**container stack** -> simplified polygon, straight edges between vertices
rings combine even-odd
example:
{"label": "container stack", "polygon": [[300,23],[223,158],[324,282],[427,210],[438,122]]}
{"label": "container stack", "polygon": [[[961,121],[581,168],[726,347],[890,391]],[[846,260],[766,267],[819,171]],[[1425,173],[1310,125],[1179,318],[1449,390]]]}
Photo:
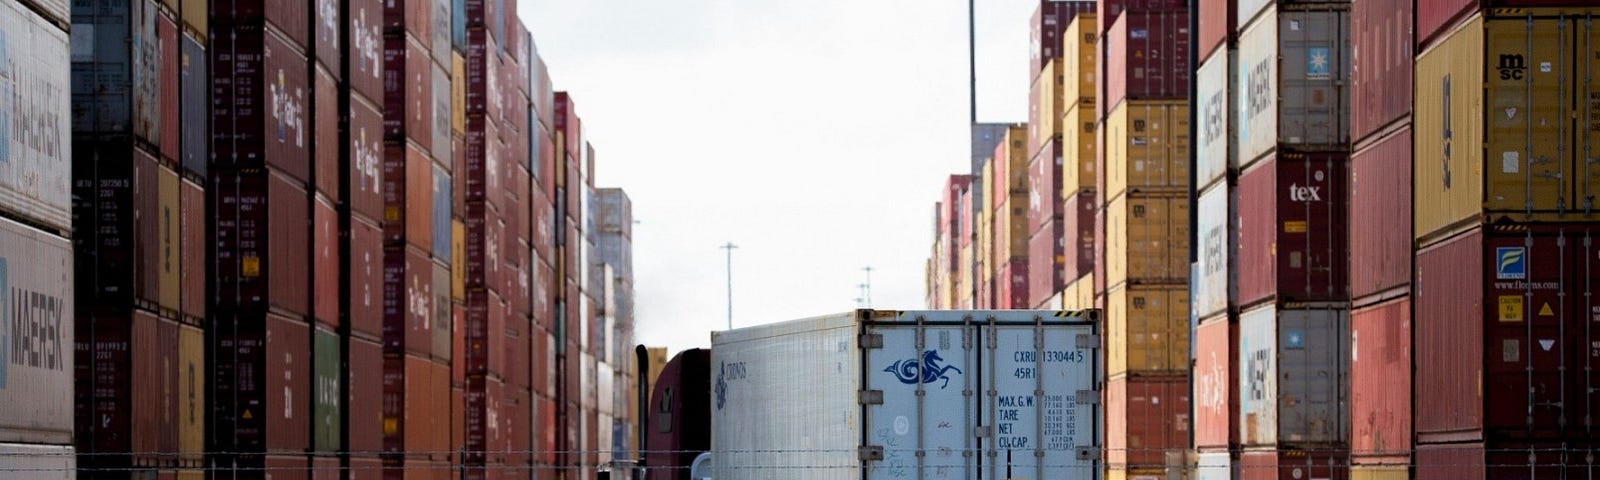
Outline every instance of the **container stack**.
{"label": "container stack", "polygon": [[1028,186],[1026,144],[1027,127],[1017,125],[1009,128],[995,149],[990,161],[993,173],[988,189],[992,193],[984,208],[990,209],[992,221],[993,253],[988,264],[993,271],[995,309],[1023,309],[1029,307],[1029,292],[1028,227],[1029,221],[1026,206],[1030,201]]}
{"label": "container stack", "polygon": [[951,175],[946,182],[940,202],[936,207],[934,228],[936,236],[933,248],[932,269],[929,276],[930,295],[935,309],[953,309],[963,298],[963,288],[960,283],[962,271],[970,269],[961,263],[961,249],[964,244],[970,248],[970,241],[962,238],[962,224],[972,221],[963,219],[969,215],[961,209],[963,196],[967,196],[972,177],[968,175]]}
{"label": "container stack", "polygon": [[581,201],[584,182],[578,171],[583,152],[580,121],[573,100],[567,92],[554,92],[554,160],[555,272],[556,320],[555,339],[557,383],[556,445],[554,450],[558,468],[573,472],[581,472],[585,461],[581,452],[586,444],[585,415],[582,407],[584,370],[583,347],[587,331],[579,285],[582,269],[580,260],[581,234],[577,222],[582,220]]}
{"label": "container stack", "polygon": [[1195,247],[1196,262],[1191,271],[1191,330],[1193,357],[1194,430],[1192,448],[1196,457],[1196,477],[1205,480],[1226,480],[1238,477],[1239,428],[1238,417],[1238,318],[1232,289],[1237,280],[1232,256],[1236,250],[1238,206],[1234,192],[1237,176],[1227,165],[1235,165],[1234,126],[1238,123],[1231,93],[1236,46],[1235,23],[1236,2],[1232,0],[1202,0],[1198,20],[1198,52],[1202,62],[1196,72],[1195,125],[1197,202],[1192,205],[1198,218]]}
{"label": "container stack", "polygon": [[[1093,202],[1094,258],[1091,284],[1095,303],[1105,309],[1107,320],[1106,456],[1109,479],[1161,476],[1184,466],[1190,419],[1188,301],[1188,150],[1189,14],[1183,1],[1101,2],[1093,31],[1099,35],[1094,102],[1079,109],[1094,109],[1095,183]],[[1081,304],[1085,294],[1075,294]]]}
{"label": "container stack", "polygon": [[[81,210],[73,203],[75,150],[92,146],[73,145],[70,135],[78,126],[69,79],[77,80],[67,30],[74,17],[65,2],[28,1],[0,4],[0,118],[0,311],[6,315],[0,333],[5,338],[0,366],[0,462],[23,478],[59,477],[75,468],[74,430],[84,431],[88,425],[66,400],[74,396],[74,371],[94,365],[75,342],[89,339],[67,322],[98,318],[74,303],[75,283],[74,242],[83,237],[72,220]],[[181,429],[172,413],[178,408],[178,398],[162,395],[159,385],[136,387],[154,405],[166,406],[168,410],[140,412],[139,423],[155,430],[136,438],[162,450],[163,455],[131,455],[133,410],[125,400],[106,399],[105,410],[115,413],[116,438],[106,440],[108,456],[100,463],[115,468],[138,462],[164,463],[168,469],[177,467],[179,430],[198,434],[198,429]],[[124,363],[108,373],[123,376],[105,383],[125,396],[132,393],[127,350],[135,307],[132,269],[121,271],[118,309],[106,311],[107,322],[119,336],[104,351],[121,348]],[[176,295],[169,295],[171,311],[163,323],[147,310],[140,333],[152,333],[162,323],[170,340],[178,339]],[[134,155],[130,132],[123,128],[120,153],[125,171],[116,179],[126,184]],[[137,370],[153,380],[175,380],[175,361],[168,372],[155,368]],[[131,218],[134,208],[122,185],[118,211]],[[131,244],[136,238],[130,222],[126,222],[119,238]],[[120,76],[121,93],[132,91],[128,74]],[[95,446],[79,440],[75,450],[82,451]],[[149,298],[161,300],[160,289],[151,288]],[[128,116],[133,110],[125,106],[117,111]],[[123,72],[132,65],[123,54]],[[142,339],[152,349],[154,339]],[[162,420],[174,422],[155,427]]]}
{"label": "container stack", "polygon": [[634,360],[634,326],[633,279],[631,238],[632,212],[631,201],[624,190],[613,188],[598,188],[596,192],[596,223],[599,240],[597,253],[599,262],[606,266],[611,280],[606,283],[602,311],[608,320],[607,362],[613,371],[610,393],[601,392],[601,404],[609,402],[612,418],[609,423],[602,423],[601,428],[611,431],[611,442],[600,446],[612,452],[612,466],[616,467],[638,460],[624,453],[637,448],[637,433],[629,426],[632,419],[640,418],[635,394],[639,372]]}
{"label": "container stack", "polygon": [[1581,450],[1593,449],[1594,374],[1596,335],[1590,325],[1600,320],[1593,279],[1600,259],[1593,238],[1600,230],[1593,199],[1600,186],[1600,162],[1594,159],[1596,105],[1593,60],[1600,49],[1591,19],[1597,11],[1583,2],[1541,2],[1549,8],[1493,8],[1529,4],[1525,2],[1424,2],[1417,6],[1414,131],[1411,207],[1415,255],[1411,301],[1414,314],[1414,470],[1416,478],[1552,478],[1581,475],[1594,468],[1594,460]]}
{"label": "container stack", "polygon": [[[1078,102],[1065,102],[1067,61],[1063,60],[1066,43],[1063,38],[1070,24],[1080,15],[1091,15],[1095,3],[1086,1],[1041,1],[1031,21],[1030,66],[1031,84],[1025,170],[1029,197],[1026,237],[1030,272],[1026,308],[1050,308],[1052,300],[1065,284],[1065,229],[1063,187],[1063,114],[1066,108]],[[1073,72],[1081,72],[1081,63],[1073,62]],[[1075,83],[1071,89],[1078,90],[1081,86]]]}
{"label": "container stack", "polygon": [[548,478],[556,472],[558,436],[557,407],[560,403],[556,357],[561,345],[557,336],[564,324],[558,309],[557,295],[565,291],[556,269],[561,257],[556,245],[563,237],[557,223],[564,217],[555,208],[558,198],[556,185],[557,171],[565,166],[556,155],[556,143],[553,134],[556,99],[547,66],[530,37],[527,46],[528,52],[529,111],[528,168],[532,176],[527,206],[529,210],[531,254],[535,260],[530,262],[532,333],[529,338],[531,409],[528,425],[531,433],[532,457],[530,461],[538,478]]}
{"label": "container stack", "polygon": [[1098,22],[1094,14],[1085,12],[1070,21],[1062,37],[1061,59],[1063,83],[1060,97],[1065,109],[1058,122],[1061,133],[1062,174],[1059,194],[1064,198],[1062,210],[1063,278],[1065,282],[1062,292],[1062,309],[1086,309],[1094,307],[1095,231],[1095,217],[1099,208],[1096,127],[1096,96],[1098,92],[1098,71],[1096,67],[1099,38]]}
{"label": "container stack", "polygon": [[383,467],[380,453],[385,449],[384,406],[384,378],[368,372],[383,372],[385,360],[383,344],[385,321],[384,240],[385,209],[383,159],[385,154],[384,111],[382,4],[376,0],[351,1],[344,10],[343,75],[345,88],[340,89],[343,147],[340,151],[343,205],[339,217],[345,257],[343,277],[344,334],[346,403],[346,440],[350,469],[376,477]]}

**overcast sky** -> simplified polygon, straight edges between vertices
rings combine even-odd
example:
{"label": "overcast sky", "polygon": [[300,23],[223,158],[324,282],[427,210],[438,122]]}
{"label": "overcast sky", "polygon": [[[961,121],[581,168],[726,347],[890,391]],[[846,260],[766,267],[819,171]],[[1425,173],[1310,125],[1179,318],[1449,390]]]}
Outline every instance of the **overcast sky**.
{"label": "overcast sky", "polygon": [[[665,0],[520,0],[519,12],[532,31],[557,89],[572,92],[585,134],[596,149],[596,184],[625,188],[634,202],[637,342],[680,350],[709,345],[709,332],[727,325],[726,262],[721,243],[733,241],[733,321],[736,328],[855,309],[864,266],[872,265],[871,295],[874,308],[913,309],[924,307],[924,263],[931,249],[933,205],[947,176],[968,169],[967,2],[912,0]],[[1028,20],[1037,3],[1018,0],[978,1],[978,84],[980,121],[1026,121]]]}

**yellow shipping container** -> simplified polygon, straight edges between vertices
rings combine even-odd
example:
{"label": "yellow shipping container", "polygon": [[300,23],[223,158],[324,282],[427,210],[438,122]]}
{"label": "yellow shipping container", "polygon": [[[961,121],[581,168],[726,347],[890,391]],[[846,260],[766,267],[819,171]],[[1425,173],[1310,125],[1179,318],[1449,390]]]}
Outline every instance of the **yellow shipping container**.
{"label": "yellow shipping container", "polygon": [[1482,213],[1505,214],[1520,220],[1600,219],[1600,215],[1582,215],[1600,186],[1600,160],[1589,160],[1599,148],[1600,104],[1587,99],[1600,94],[1600,84],[1590,88],[1590,79],[1600,74],[1598,62],[1574,62],[1571,51],[1579,51],[1579,60],[1600,53],[1600,42],[1594,42],[1595,31],[1571,15],[1600,9],[1504,9],[1476,15],[1419,56],[1415,72],[1414,235],[1425,244],[1479,218]]}
{"label": "yellow shipping container", "polygon": [[996,265],[1001,265],[1011,259],[1028,256],[1030,235],[1028,222],[1029,204],[1029,198],[1024,194],[1013,194],[1002,202],[996,212],[994,229],[995,235],[995,246],[998,250],[995,254]]}
{"label": "yellow shipping container", "polygon": [[1096,128],[1095,113],[1095,105],[1092,98],[1086,102],[1081,102],[1069,108],[1062,118],[1063,128],[1062,199],[1069,198],[1081,190],[1095,189],[1097,181],[1096,168],[1097,164],[1095,132]]}
{"label": "yellow shipping container", "polygon": [[1408,467],[1404,465],[1352,465],[1351,470],[1351,480],[1409,480]]}
{"label": "yellow shipping container", "polygon": [[1105,123],[1106,183],[1107,199],[1130,189],[1146,191],[1169,191],[1186,190],[1189,178],[1189,136],[1188,103],[1180,100],[1136,100],[1121,102],[1108,116]]}
{"label": "yellow shipping container", "polygon": [[184,325],[179,329],[178,388],[179,416],[178,421],[179,463],[183,466],[202,466],[205,449],[204,435],[209,405],[206,401],[205,383],[208,379],[204,354],[205,348],[205,337],[203,331],[194,326]]}
{"label": "yellow shipping container", "polygon": [[1188,251],[1188,199],[1186,194],[1129,194],[1116,197],[1106,206],[1105,216],[1106,248],[1105,252],[1107,289],[1128,281],[1143,283],[1185,283],[1189,272]]}
{"label": "yellow shipping container", "polygon": [[459,53],[452,53],[451,58],[452,66],[451,95],[452,113],[451,111],[452,129],[455,135],[464,135],[465,129],[465,92],[466,86],[464,57]]}
{"label": "yellow shipping container", "polygon": [[1156,373],[1167,374],[1186,372],[1189,362],[1188,288],[1184,285],[1123,285],[1109,288],[1106,310],[1107,326],[1108,378],[1125,374]]}
{"label": "yellow shipping container", "polygon": [[[153,221],[157,234],[157,251],[147,253],[159,256],[160,260],[157,264],[158,287],[157,298],[161,313],[168,318],[176,318],[181,308],[181,257],[179,248],[180,236],[179,226],[180,212],[180,178],[174,169],[147,165],[156,169],[158,180],[158,209],[156,218],[146,220]],[[191,248],[203,248],[203,246],[194,246]],[[193,294],[202,295],[202,291]]]}
{"label": "yellow shipping container", "polygon": [[[465,272],[466,268],[465,253],[465,227],[462,220],[452,220],[451,257],[451,297],[456,302],[465,302]],[[554,278],[564,278],[558,276]],[[565,272],[556,272],[563,274]]]}
{"label": "yellow shipping container", "polygon": [[960,246],[958,252],[959,265],[957,267],[958,304],[970,309],[974,302],[973,291],[975,272],[973,267],[975,253],[973,244],[969,242]]}
{"label": "yellow shipping container", "polygon": [[1094,295],[1093,274],[1090,273],[1070,282],[1064,290],[1062,295],[1063,309],[1074,310],[1094,308]]}
{"label": "yellow shipping container", "polygon": [[[177,470],[175,476],[176,480],[203,480],[205,477],[205,470],[201,469],[189,469],[185,470]],[[375,478],[379,476],[379,473],[375,472],[376,473],[353,473],[352,478],[359,478],[358,475],[371,475]]]}
{"label": "yellow shipping container", "polygon": [[1124,467],[1108,467],[1106,478],[1108,480],[1165,480],[1167,477],[1167,472],[1163,469],[1135,468],[1131,469]]}
{"label": "yellow shipping container", "polygon": [[1050,141],[1059,137],[1061,133],[1059,125],[1060,117],[1064,111],[1063,99],[1060,95],[1063,90],[1063,62],[1059,60],[1052,60],[1047,62],[1038,76],[1034,79],[1030,92],[1029,142],[1027,152],[1030,158]]}
{"label": "yellow shipping container", "polygon": [[[1097,19],[1093,12],[1077,14],[1067,28],[1062,37],[1063,81],[1061,98],[1066,109],[1095,101],[1097,71],[1096,62],[1097,52]],[[1087,108],[1092,112],[1094,108]]]}

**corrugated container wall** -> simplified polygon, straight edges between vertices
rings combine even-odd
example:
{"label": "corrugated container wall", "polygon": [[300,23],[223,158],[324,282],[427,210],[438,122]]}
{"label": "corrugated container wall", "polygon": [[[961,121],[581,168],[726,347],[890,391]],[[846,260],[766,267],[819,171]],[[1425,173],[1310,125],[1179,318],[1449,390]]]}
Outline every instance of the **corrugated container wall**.
{"label": "corrugated container wall", "polygon": [[1306,154],[1279,153],[1259,162],[1240,177],[1239,185],[1238,302],[1243,307],[1274,298],[1281,302],[1330,301],[1348,301],[1347,264],[1347,223],[1345,190],[1347,155],[1335,153]]}
{"label": "corrugated container wall", "polygon": [[1411,304],[1409,296],[1354,311],[1351,321],[1350,383],[1351,455],[1357,457],[1381,457],[1377,460],[1404,464],[1411,451],[1412,402],[1411,349],[1412,341]]}
{"label": "corrugated container wall", "polygon": [[1095,139],[1097,130],[1093,102],[1077,104],[1068,109],[1062,118],[1063,130],[1061,139],[1062,151],[1062,178],[1060,195],[1069,198],[1083,191],[1096,189],[1098,181],[1098,160],[1096,152],[1097,143]]}
{"label": "corrugated container wall", "polygon": [[1196,206],[1198,210],[1197,254],[1196,277],[1192,278],[1191,287],[1194,297],[1191,307],[1196,317],[1210,317],[1216,314],[1227,312],[1236,296],[1237,280],[1236,252],[1238,236],[1238,212],[1239,206],[1234,190],[1230,190],[1226,184],[1217,184],[1201,192]]}
{"label": "corrugated container wall", "polygon": [[1199,12],[1197,37],[1199,58],[1208,58],[1220,48],[1230,47],[1230,41],[1233,37],[1237,25],[1235,16],[1238,0],[1200,0],[1198,7]]}
{"label": "corrugated container wall", "polygon": [[1413,253],[1411,227],[1412,184],[1411,179],[1412,130],[1408,126],[1368,143],[1352,155],[1349,177],[1348,249],[1350,295],[1356,299],[1398,288],[1410,282]]}
{"label": "corrugated container wall", "polygon": [[1155,195],[1133,194],[1114,198],[1104,207],[1106,276],[1105,285],[1114,286],[1127,281],[1150,283],[1186,283],[1189,270],[1188,250],[1188,200],[1186,195]]}
{"label": "corrugated container wall", "polygon": [[1347,439],[1349,417],[1348,410],[1349,315],[1347,310],[1315,306],[1283,308],[1276,304],[1269,304],[1240,314],[1239,351],[1239,420],[1241,444],[1256,446],[1326,446],[1343,444]]}
{"label": "corrugated container wall", "polygon": [[1349,480],[1349,460],[1347,452],[1336,448],[1305,450],[1265,450],[1245,451],[1240,454],[1238,465],[1239,480],[1302,480],[1306,478],[1336,480]]}
{"label": "corrugated container wall", "polygon": [[1105,458],[1107,467],[1143,470],[1166,467],[1171,458],[1184,450],[1188,442],[1190,421],[1190,395],[1187,378],[1181,377],[1129,377],[1111,378],[1106,384]]}
{"label": "corrugated container wall", "polygon": [[1140,13],[1145,12],[1180,11],[1187,9],[1187,0],[1103,0],[1096,2],[1096,13],[1102,33],[1112,28],[1112,24],[1126,12]]}
{"label": "corrugated container wall", "polygon": [[[1065,110],[1081,105],[1088,111],[1093,111],[1087,104],[1095,101],[1099,74],[1096,64],[1098,55],[1099,35],[1097,18],[1092,11],[1080,13],[1068,23],[1061,39],[1061,59],[1063,83],[1060,93]],[[1073,122],[1067,120],[1061,129],[1068,130]]]}
{"label": "corrugated container wall", "polygon": [[[1191,71],[1188,57],[1190,37],[1187,12],[1181,10],[1158,12],[1129,12],[1112,21],[1101,46],[1104,57],[1099,63],[1101,73],[1105,78],[1106,96],[1097,100],[1097,106],[1103,113],[1115,107],[1125,99],[1182,99],[1188,96]],[[1104,23],[1106,16],[1097,17]]]}
{"label": "corrugated container wall", "polygon": [[1413,10],[1416,0],[1358,0],[1351,2],[1350,13],[1351,42],[1350,109],[1350,137],[1358,142],[1377,132],[1386,125],[1409,115],[1412,109],[1412,77],[1415,57],[1412,38]]}
{"label": "corrugated container wall", "polygon": [[1195,409],[1193,445],[1199,449],[1217,448],[1224,449],[1237,445],[1238,439],[1237,408],[1240,390],[1234,386],[1238,380],[1238,325],[1225,316],[1203,320],[1194,330],[1195,345],[1193,375]]}
{"label": "corrugated container wall", "polygon": [[1189,371],[1190,345],[1188,293],[1186,287],[1165,285],[1147,286],[1122,284],[1110,287],[1106,295],[1107,376],[1113,378],[1121,376],[1181,375]]}
{"label": "corrugated container wall", "polygon": [[1030,34],[1029,52],[1030,56],[1029,81],[1038,76],[1048,62],[1060,58],[1062,54],[1062,34],[1075,17],[1083,13],[1093,13],[1096,7],[1096,2],[1088,1],[1066,1],[1038,0],[1039,5],[1029,22]]}
{"label": "corrugated container wall", "polygon": [[1237,111],[1231,100],[1231,89],[1235,67],[1231,63],[1235,57],[1232,49],[1221,49],[1203,62],[1196,74],[1196,98],[1194,104],[1198,110],[1195,115],[1199,123],[1196,129],[1196,188],[1206,188],[1227,177],[1230,169],[1237,166],[1237,160],[1233,154],[1238,145],[1232,142]]}
{"label": "corrugated container wall", "polygon": [[69,89],[72,81],[68,36],[55,24],[63,20],[43,18],[13,1],[0,7],[0,32],[5,32],[6,41],[0,44],[0,73],[0,211],[46,225],[64,232],[71,230],[71,174],[72,93]]}
{"label": "corrugated container wall", "polygon": [[0,292],[0,312],[5,312],[6,320],[0,327],[6,333],[8,352],[0,367],[0,428],[0,442],[69,444],[73,441],[74,419],[73,403],[67,400],[73,396],[75,360],[72,250],[68,240],[0,217]]}
{"label": "corrugated container wall", "polygon": [[1189,110],[1187,101],[1177,100],[1160,101],[1137,100],[1121,102],[1117,105],[1103,124],[1105,139],[1105,191],[1108,199],[1129,191],[1148,192],[1185,190],[1189,181]]}
{"label": "corrugated container wall", "polygon": [[1237,132],[1239,167],[1244,168],[1279,146],[1298,149],[1348,149],[1349,100],[1346,88],[1349,71],[1348,15],[1344,6],[1329,4],[1304,6],[1270,6],[1263,16],[1247,26],[1240,36],[1234,90],[1240,110]]}

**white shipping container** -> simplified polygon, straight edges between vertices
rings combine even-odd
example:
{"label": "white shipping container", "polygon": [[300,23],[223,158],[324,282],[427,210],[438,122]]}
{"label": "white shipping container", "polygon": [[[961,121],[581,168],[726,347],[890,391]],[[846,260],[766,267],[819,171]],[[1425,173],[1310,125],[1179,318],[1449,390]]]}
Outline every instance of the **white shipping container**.
{"label": "white shipping container", "polygon": [[1348,147],[1349,102],[1347,91],[1350,58],[1348,12],[1339,5],[1314,5],[1305,10],[1281,10],[1274,4],[1240,35],[1237,62],[1235,66],[1233,97],[1237,99],[1238,121],[1235,127],[1238,149],[1236,162],[1241,170],[1281,144],[1299,147]]}
{"label": "white shipping container", "polygon": [[1191,286],[1193,293],[1190,312],[1197,318],[1207,317],[1226,310],[1233,296],[1236,282],[1232,281],[1232,253],[1236,246],[1238,231],[1232,211],[1236,207],[1231,199],[1232,191],[1225,182],[1213,185],[1202,192],[1198,201],[1198,243],[1197,262]]}
{"label": "white shipping container", "polygon": [[1234,112],[1229,101],[1229,89],[1233,68],[1230,64],[1232,57],[1232,49],[1220,48],[1202,64],[1196,75],[1198,128],[1197,171],[1196,185],[1203,188],[1224,177],[1228,167],[1237,162],[1229,156],[1229,150]]}
{"label": "white shipping container", "polygon": [[1240,442],[1245,445],[1327,445],[1347,442],[1348,418],[1349,311],[1342,308],[1281,309],[1277,304],[1268,304],[1240,314],[1239,355]]}
{"label": "white shipping container", "polygon": [[73,445],[10,444],[0,443],[0,477],[9,480],[73,480],[76,476],[76,459]]}
{"label": "white shipping container", "polygon": [[70,216],[71,159],[70,150],[70,54],[67,34],[32,11],[14,2],[3,2],[0,6],[0,209],[66,231],[71,229]]}
{"label": "white shipping container", "polygon": [[24,3],[33,5],[34,9],[43,13],[48,20],[64,26],[70,24],[71,20],[71,10],[70,1],[66,0],[21,0]]}
{"label": "white shipping container", "polygon": [[1233,471],[1233,464],[1230,452],[1223,451],[1221,452],[1203,452],[1197,454],[1198,459],[1195,480],[1233,480],[1238,478]]}
{"label": "white shipping container", "polygon": [[68,240],[6,219],[0,219],[0,442],[67,444],[72,443],[74,392],[73,351],[72,251]]}
{"label": "white shipping container", "polygon": [[1099,354],[1099,312],[1013,311],[862,311],[712,333],[712,448],[717,478],[816,479],[949,478],[1101,478],[1100,384],[1103,361]]}

